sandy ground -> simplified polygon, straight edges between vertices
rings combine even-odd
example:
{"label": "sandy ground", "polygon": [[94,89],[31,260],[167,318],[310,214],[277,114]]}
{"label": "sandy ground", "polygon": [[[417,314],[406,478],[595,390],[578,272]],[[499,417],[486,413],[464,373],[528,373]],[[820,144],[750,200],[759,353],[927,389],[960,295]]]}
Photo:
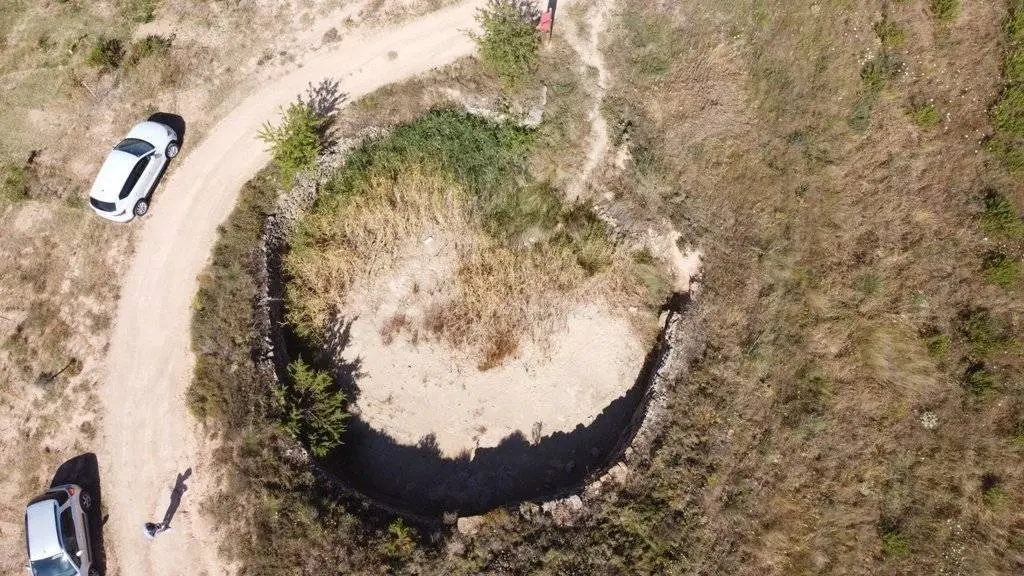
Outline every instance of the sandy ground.
{"label": "sandy ground", "polygon": [[[215,241],[217,225],[230,213],[240,187],[270,160],[256,136],[261,124],[276,115],[278,108],[294,100],[308,84],[329,77],[341,80],[341,89],[353,99],[386,84],[444,65],[473,52],[473,44],[464,32],[474,26],[473,14],[479,2],[459,4],[399,27],[349,36],[329,50],[303,61],[302,66],[286,76],[265,84],[209,131],[209,137],[199,145],[186,146],[170,178],[158,189],[154,204],[139,233],[138,249],[124,283],[109,351],[109,375],[99,391],[104,403],[104,449],[100,454],[105,500],[111,517],[106,525],[107,548],[122,575],[221,574],[232,570],[219,562],[215,534],[199,511],[199,503],[216,489],[209,445],[186,407],[185,395],[194,362],[189,347],[190,304],[197,287],[196,280]],[[172,530],[152,542],[142,539],[142,522],[162,518],[176,474],[192,467],[193,473]]]}
{"label": "sandy ground", "polygon": [[[434,236],[410,253],[392,270],[353,287],[352,304],[345,310],[351,320],[348,341],[341,355],[342,365],[355,366],[355,382],[359,393],[355,408],[367,424],[404,445],[415,445],[430,435],[443,455],[454,458],[467,451],[471,457],[477,448],[491,448],[518,431],[535,443],[556,432],[570,432],[579,425],[588,426],[614,400],[625,395],[633,385],[641,369],[647,349],[627,317],[615,314],[603,302],[567,303],[570,308],[559,326],[541,342],[523,341],[518,355],[487,371],[478,370],[479,354],[457,350],[417,331],[429,309],[449,297],[450,280],[456,265],[452,245]],[[397,313],[410,327],[396,333],[386,330]]]}

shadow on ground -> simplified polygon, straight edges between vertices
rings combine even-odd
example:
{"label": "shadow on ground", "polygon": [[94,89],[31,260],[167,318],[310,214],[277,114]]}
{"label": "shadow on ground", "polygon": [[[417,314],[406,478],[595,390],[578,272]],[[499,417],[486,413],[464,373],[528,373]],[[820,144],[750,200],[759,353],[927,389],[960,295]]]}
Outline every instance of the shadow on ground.
{"label": "shadow on ground", "polygon": [[[609,404],[594,421],[585,426],[581,424],[571,431],[544,435],[543,422],[526,432],[520,431],[505,438],[495,447],[477,449],[472,456],[467,452],[456,458],[442,456],[433,435],[427,435],[416,445],[403,444],[355,416],[349,422],[342,447],[320,462],[322,470],[365,495],[395,508],[419,515],[437,517],[448,511],[462,515],[477,514],[497,507],[529,500],[543,500],[565,496],[579,489],[593,474],[602,472],[619,457],[631,438],[646,409],[645,400],[652,378],[664,355],[665,347],[661,341],[647,356],[643,369],[628,393]],[[352,399],[358,397],[358,375],[343,369],[346,374],[339,382]],[[424,409],[444,409],[425,405]]]}
{"label": "shadow on ground", "polygon": [[56,471],[51,482],[51,487],[69,484],[76,484],[83,490],[91,494],[94,504],[86,514],[94,564],[100,574],[105,575],[107,566],[104,543],[103,526],[107,519],[103,506],[98,462],[95,453],[86,453],[77,456],[63,463]]}
{"label": "shadow on ground", "polygon": [[[164,112],[157,112],[150,115],[147,120],[161,123],[173,129],[178,136],[179,151],[185,149],[187,126],[185,120],[180,115]],[[148,196],[151,210],[152,209],[155,192],[161,183],[165,173],[174,160],[166,162],[156,178]]]}

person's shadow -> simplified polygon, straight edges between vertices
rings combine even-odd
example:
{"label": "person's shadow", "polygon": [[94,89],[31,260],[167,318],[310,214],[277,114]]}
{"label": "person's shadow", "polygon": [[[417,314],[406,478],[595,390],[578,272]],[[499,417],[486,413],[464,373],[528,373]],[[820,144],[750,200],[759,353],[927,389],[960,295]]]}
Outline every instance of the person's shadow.
{"label": "person's shadow", "polygon": [[190,466],[186,471],[177,475],[175,486],[172,490],[170,502],[161,524],[164,529],[169,528],[172,520],[181,502],[182,497],[187,488],[185,481],[192,475],[192,470]]}

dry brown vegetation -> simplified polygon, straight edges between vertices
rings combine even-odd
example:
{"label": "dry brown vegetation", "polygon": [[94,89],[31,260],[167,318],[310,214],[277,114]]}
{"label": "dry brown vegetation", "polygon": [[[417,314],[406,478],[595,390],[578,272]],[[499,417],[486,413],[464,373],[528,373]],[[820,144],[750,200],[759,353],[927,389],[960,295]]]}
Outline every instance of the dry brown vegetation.
{"label": "dry brown vegetation", "polygon": [[[522,143],[533,140],[532,134],[447,111],[439,110],[355,151],[324,193],[316,208],[302,219],[297,237],[287,257],[289,318],[299,333],[314,343],[352,306],[354,298],[371,298],[377,279],[403,268],[441,267],[439,284],[415,293],[418,303],[403,303],[403,321],[385,330],[389,339],[400,326],[422,336],[433,336],[477,355],[480,369],[491,369],[513,354],[525,339],[544,345],[570,309],[583,300],[609,302],[619,309],[644,305],[643,290],[627,253],[610,241],[604,228],[584,205],[564,210],[549,186],[517,181],[526,153]],[[444,262],[424,256],[422,246],[436,243],[443,247]]]}

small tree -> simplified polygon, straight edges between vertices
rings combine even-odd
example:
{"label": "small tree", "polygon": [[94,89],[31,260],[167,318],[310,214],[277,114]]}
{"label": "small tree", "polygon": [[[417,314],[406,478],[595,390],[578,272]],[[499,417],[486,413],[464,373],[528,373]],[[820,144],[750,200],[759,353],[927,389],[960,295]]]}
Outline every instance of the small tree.
{"label": "small tree", "polygon": [[324,457],[342,443],[341,438],[345,429],[345,422],[349,415],[345,408],[346,397],[337,387],[330,375],[326,372],[313,369],[300,358],[288,366],[290,382],[278,389],[278,397],[284,412],[283,423],[288,432],[307,445],[314,456]]}
{"label": "small tree", "polygon": [[476,17],[483,30],[483,35],[472,35],[479,48],[482,61],[492,71],[500,77],[506,88],[512,88],[520,84],[530,76],[536,69],[540,37],[536,27],[536,20],[539,14],[534,3],[521,0],[490,0],[488,6],[479,10]]}
{"label": "small tree", "polygon": [[258,135],[260,139],[269,144],[274,160],[281,172],[284,186],[290,187],[296,174],[300,171],[313,166],[322,148],[321,138],[322,130],[326,120],[317,115],[311,104],[301,101],[292,104],[283,112],[281,124],[275,126],[268,122],[264,124]]}

